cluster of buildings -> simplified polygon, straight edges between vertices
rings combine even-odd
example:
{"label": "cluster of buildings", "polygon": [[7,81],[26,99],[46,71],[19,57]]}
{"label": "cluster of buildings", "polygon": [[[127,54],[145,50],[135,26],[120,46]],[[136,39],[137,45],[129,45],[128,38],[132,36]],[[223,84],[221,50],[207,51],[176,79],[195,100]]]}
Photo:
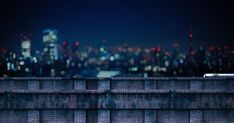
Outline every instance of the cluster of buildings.
{"label": "cluster of buildings", "polygon": [[80,42],[74,42],[70,45],[67,41],[62,44],[58,44],[58,32],[54,29],[47,29],[43,31],[43,38],[44,50],[33,52],[31,46],[31,35],[21,35],[21,54],[19,55],[11,51],[7,51],[5,48],[1,48],[0,59],[0,76],[50,76],[73,77],[100,77],[123,76],[135,76],[139,77],[158,76],[201,76],[205,73],[229,73],[234,71],[234,50],[227,46],[219,47],[215,46],[201,47],[195,49],[192,44],[192,34],[189,34],[189,41],[188,52],[180,52],[179,45],[178,43],[172,43],[172,51],[167,49],[168,48],[158,46],[149,48],[136,47],[131,47],[127,45],[109,47],[104,40],[99,47],[95,48],[90,46],[86,47],[80,46]]}

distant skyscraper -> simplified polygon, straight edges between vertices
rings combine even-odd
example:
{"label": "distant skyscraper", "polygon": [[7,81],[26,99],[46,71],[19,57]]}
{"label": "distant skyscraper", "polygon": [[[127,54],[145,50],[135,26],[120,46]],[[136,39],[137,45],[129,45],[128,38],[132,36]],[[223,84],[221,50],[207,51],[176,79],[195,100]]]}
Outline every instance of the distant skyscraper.
{"label": "distant skyscraper", "polygon": [[58,59],[57,41],[58,40],[57,35],[57,30],[53,29],[47,29],[43,31],[43,42],[45,45],[44,51],[44,55],[46,56],[48,62],[53,62],[53,61]]}
{"label": "distant skyscraper", "polygon": [[79,59],[79,54],[80,54],[79,50],[80,42],[79,43],[78,41],[74,43],[72,47],[72,57],[73,61],[78,61]]}
{"label": "distant skyscraper", "polygon": [[21,54],[24,59],[32,57],[31,56],[31,41],[29,37],[31,36],[21,34],[21,38],[20,36],[21,40],[20,38],[21,42]]}

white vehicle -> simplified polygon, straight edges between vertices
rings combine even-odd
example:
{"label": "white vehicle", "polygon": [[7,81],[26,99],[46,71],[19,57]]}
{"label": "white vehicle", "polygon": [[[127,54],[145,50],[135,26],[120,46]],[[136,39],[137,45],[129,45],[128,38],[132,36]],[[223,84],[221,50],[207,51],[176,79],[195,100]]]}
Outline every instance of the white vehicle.
{"label": "white vehicle", "polygon": [[226,74],[221,73],[223,74],[217,73],[207,73],[206,75],[205,73],[203,77],[205,78],[208,77],[234,77],[234,73],[226,73],[228,74],[224,73]]}

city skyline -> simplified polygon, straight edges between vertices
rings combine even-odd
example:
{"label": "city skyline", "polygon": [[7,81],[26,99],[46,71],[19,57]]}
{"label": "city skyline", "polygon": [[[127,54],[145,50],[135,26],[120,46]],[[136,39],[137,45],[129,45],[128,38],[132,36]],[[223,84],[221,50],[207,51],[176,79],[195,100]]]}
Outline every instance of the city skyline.
{"label": "city skyline", "polygon": [[[229,46],[213,46],[196,48],[192,45],[192,41],[187,47],[189,49],[185,52],[181,52],[181,48],[178,43],[174,43],[171,50],[167,48],[158,46],[156,47],[145,48],[137,46],[133,47],[128,45],[124,45],[112,47],[107,46],[105,42],[101,43],[99,47],[81,47],[79,41],[69,45],[68,41],[58,45],[57,38],[57,29],[45,29],[43,32],[43,40],[44,48],[39,51],[36,51],[31,48],[31,41],[30,39],[31,35],[23,34],[21,36],[21,53],[1,48],[0,57],[0,75],[5,77],[10,76],[49,76],[72,77],[74,76],[87,77],[122,76],[198,76],[202,76],[203,74],[212,72],[219,73],[229,73],[233,71],[233,58],[234,50]],[[192,34],[190,34],[190,40],[192,38]]]}
{"label": "city skyline", "polygon": [[33,1],[25,0],[20,1],[1,1],[0,8],[1,19],[0,24],[1,25],[0,46],[8,47],[16,50],[20,46],[19,35],[22,33],[32,33],[32,48],[38,50],[42,48],[42,30],[49,28],[54,28],[58,30],[58,44],[67,41],[71,43],[78,41],[84,46],[89,45],[97,46],[102,40],[107,40],[109,45],[118,45],[126,43],[132,45],[144,46],[163,45],[170,46],[174,42],[180,43],[182,48],[187,48],[189,31],[192,26],[193,36],[194,34],[194,44],[199,46],[200,45],[215,44],[217,45],[226,44],[233,47],[233,12],[233,1],[159,1],[161,0],[155,1],[150,0],[144,1],[140,0],[132,1],[108,1],[104,0],[98,1],[76,1],[72,0],[68,1],[61,0],[41,1],[37,0]]}

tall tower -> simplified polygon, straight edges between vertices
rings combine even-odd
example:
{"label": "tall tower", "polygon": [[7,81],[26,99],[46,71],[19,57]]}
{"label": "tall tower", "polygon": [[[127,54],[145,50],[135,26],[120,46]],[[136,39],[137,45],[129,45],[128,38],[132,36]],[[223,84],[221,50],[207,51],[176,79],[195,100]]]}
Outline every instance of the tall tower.
{"label": "tall tower", "polygon": [[189,38],[189,55],[193,55],[194,54],[193,47],[193,36],[192,27],[190,27],[189,32],[189,36],[188,34]]}
{"label": "tall tower", "polygon": [[31,41],[29,37],[31,36],[29,35],[30,36],[22,34],[20,35],[21,45],[21,54],[24,59],[32,57],[31,56]]}
{"label": "tall tower", "polygon": [[58,59],[57,41],[58,40],[57,35],[57,30],[55,29],[47,29],[43,31],[43,42],[45,46],[44,51],[44,55],[45,55],[47,59],[46,60],[51,63],[52,61],[53,63],[53,61]]}

